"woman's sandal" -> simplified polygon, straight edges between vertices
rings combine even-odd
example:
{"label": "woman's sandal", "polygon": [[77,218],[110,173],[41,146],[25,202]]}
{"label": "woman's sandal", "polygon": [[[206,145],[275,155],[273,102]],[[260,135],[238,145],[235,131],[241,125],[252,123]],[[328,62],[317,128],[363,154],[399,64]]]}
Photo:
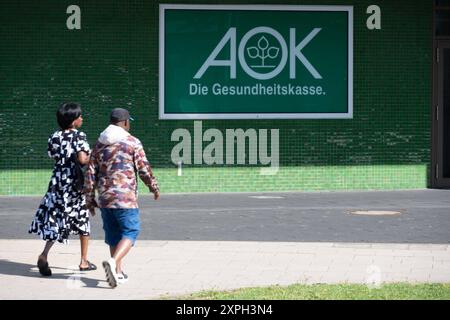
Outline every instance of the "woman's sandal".
{"label": "woman's sandal", "polygon": [[95,270],[97,269],[96,265],[95,265],[89,261],[87,261],[88,265],[88,267],[81,267],[81,266],[79,267],[80,271],[90,271]]}
{"label": "woman's sandal", "polygon": [[49,267],[48,262],[42,259],[39,259],[37,265],[38,268],[41,275],[46,276],[51,276],[52,274],[52,272],[50,268]]}

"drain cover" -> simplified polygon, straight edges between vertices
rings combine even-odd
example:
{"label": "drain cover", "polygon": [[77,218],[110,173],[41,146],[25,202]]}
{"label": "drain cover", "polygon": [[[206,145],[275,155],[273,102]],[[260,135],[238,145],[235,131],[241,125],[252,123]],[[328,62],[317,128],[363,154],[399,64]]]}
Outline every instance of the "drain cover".
{"label": "drain cover", "polygon": [[354,210],[356,211],[351,211],[350,214],[359,215],[381,216],[395,215],[399,215],[403,213],[400,211],[396,211],[378,210]]}
{"label": "drain cover", "polygon": [[249,196],[249,198],[262,199],[284,199],[284,197],[280,196]]}

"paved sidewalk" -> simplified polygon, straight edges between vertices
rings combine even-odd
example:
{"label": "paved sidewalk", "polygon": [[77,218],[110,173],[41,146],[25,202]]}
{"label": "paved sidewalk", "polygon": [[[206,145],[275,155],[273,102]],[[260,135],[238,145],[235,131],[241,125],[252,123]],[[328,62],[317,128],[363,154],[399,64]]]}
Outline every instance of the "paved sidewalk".
{"label": "paved sidewalk", "polygon": [[37,255],[42,248],[43,242],[39,240],[0,240],[0,299],[154,299],[204,290],[219,290],[253,286],[282,285],[297,283],[360,283],[373,284],[406,281],[412,283],[423,283],[450,282],[450,244],[391,244],[272,242],[222,241],[139,241],[127,257],[124,268],[131,278],[128,283],[115,289],[109,289],[100,263],[108,254],[108,247],[100,240],[91,241],[89,258],[99,266],[99,270],[81,274],[76,270],[79,259],[79,243],[76,239],[66,246],[59,244],[55,245],[49,258],[53,273],[53,277],[45,278],[40,276],[35,265]]}

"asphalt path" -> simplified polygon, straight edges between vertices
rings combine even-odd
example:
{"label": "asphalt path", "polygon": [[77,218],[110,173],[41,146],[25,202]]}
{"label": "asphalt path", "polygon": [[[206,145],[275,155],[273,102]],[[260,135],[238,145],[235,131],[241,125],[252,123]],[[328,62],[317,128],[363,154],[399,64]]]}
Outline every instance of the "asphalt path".
{"label": "asphalt path", "polygon": [[[139,201],[142,228],[139,239],[144,240],[239,241],[278,241],[313,242],[425,243],[450,244],[450,190],[427,190],[393,191],[331,192],[236,193],[163,194],[160,200],[155,202],[149,194],[141,195]],[[36,235],[27,234],[28,228],[42,197],[0,197],[0,239],[36,239]],[[91,219],[92,239],[103,239],[101,216],[97,209],[97,215]],[[370,211],[396,211],[401,213],[390,216],[369,216],[352,214],[355,210]]]}

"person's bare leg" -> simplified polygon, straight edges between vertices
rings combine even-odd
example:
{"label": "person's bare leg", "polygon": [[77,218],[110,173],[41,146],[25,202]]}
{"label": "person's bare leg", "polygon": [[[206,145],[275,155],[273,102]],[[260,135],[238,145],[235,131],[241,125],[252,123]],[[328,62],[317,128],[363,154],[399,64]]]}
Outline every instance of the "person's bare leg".
{"label": "person's bare leg", "polygon": [[82,268],[85,268],[89,266],[87,260],[88,245],[89,239],[91,237],[87,236],[80,235],[81,253],[81,258],[80,265],[78,265]]}
{"label": "person's bare leg", "polygon": [[113,257],[116,249],[116,246],[112,247],[114,246],[110,246],[110,256]]}
{"label": "person's bare leg", "polygon": [[[112,247],[111,245],[110,248],[110,255],[113,259],[117,246]],[[118,262],[116,260],[116,270],[118,270],[122,271],[121,267],[122,263],[122,261]]]}
{"label": "person's bare leg", "polygon": [[46,241],[46,243],[43,251],[39,257],[38,256],[38,261],[41,260],[47,261],[47,257],[50,250],[54,243],[53,241]]}
{"label": "person's bare leg", "polygon": [[122,273],[122,260],[130,250],[132,246],[132,242],[131,240],[127,238],[123,238],[117,245],[114,252],[113,257],[115,259],[116,263],[116,272],[118,273]]}

